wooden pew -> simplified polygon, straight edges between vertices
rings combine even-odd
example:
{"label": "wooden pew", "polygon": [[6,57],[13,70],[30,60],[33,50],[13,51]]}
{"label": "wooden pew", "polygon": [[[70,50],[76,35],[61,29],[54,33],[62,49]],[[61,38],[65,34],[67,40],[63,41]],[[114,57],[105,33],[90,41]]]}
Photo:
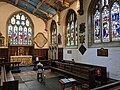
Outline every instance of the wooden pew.
{"label": "wooden pew", "polygon": [[2,90],[18,90],[18,80],[15,80],[11,72],[11,71],[6,70],[4,63],[2,66],[1,64],[1,83],[0,84],[2,85],[0,85],[2,88]]}
{"label": "wooden pew", "polygon": [[20,72],[21,70],[19,68],[19,64],[22,62],[0,62],[0,65],[5,65],[6,66],[6,70],[11,70],[13,72]]}
{"label": "wooden pew", "polygon": [[119,90],[120,88],[120,81],[117,81],[112,83],[104,85],[103,86],[91,89],[92,90]]}
{"label": "wooden pew", "polygon": [[51,71],[52,71],[56,70],[72,76],[83,80],[87,82],[86,83],[90,84],[89,85],[90,90],[91,88],[95,88],[96,86],[96,80],[97,82],[96,78],[96,70],[99,69],[100,69],[101,73],[100,77],[98,76],[97,78],[101,78],[100,79],[99,83],[100,81],[101,85],[105,84],[107,79],[106,74],[106,67],[99,66],[89,65],[88,64],[74,63],[76,62],[72,63],[67,61],[67,63],[64,62],[64,63],[56,61],[53,61],[51,65]]}

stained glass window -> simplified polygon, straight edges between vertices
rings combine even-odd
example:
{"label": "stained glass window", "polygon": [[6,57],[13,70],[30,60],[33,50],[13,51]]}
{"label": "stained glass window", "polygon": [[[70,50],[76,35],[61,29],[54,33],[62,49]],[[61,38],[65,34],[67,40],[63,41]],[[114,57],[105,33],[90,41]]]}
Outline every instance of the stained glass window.
{"label": "stained glass window", "polygon": [[109,34],[109,11],[107,7],[105,7],[103,8],[102,17],[102,41],[105,42],[109,42],[110,41]]}
{"label": "stained glass window", "polygon": [[66,46],[77,46],[78,44],[78,33],[77,35],[78,31],[78,28],[76,15],[74,11],[73,10],[69,10],[69,11],[66,18]]}
{"label": "stained glass window", "polygon": [[56,44],[57,42],[57,26],[55,21],[53,20],[51,24],[51,40],[52,44]]}
{"label": "stained glass window", "polygon": [[33,32],[32,27],[33,27],[32,22],[31,22],[29,17],[22,12],[18,12],[20,13],[15,14],[9,19],[8,24],[8,38],[10,45],[32,45],[32,35],[33,33],[32,30]]}
{"label": "stained glass window", "polygon": [[94,16],[94,42],[97,43],[101,42],[101,37],[100,36],[101,32],[100,25],[100,13],[97,9]]}
{"label": "stained glass window", "polygon": [[120,3],[119,5],[118,1],[106,0],[97,0],[96,6],[94,11],[94,15],[93,19],[94,23],[94,37],[93,35],[94,39],[93,42],[96,43],[107,43],[105,42],[109,43],[113,41],[120,41]]}
{"label": "stained glass window", "polygon": [[112,41],[120,41],[120,5],[116,2],[112,5],[111,12],[111,22],[112,36]]}

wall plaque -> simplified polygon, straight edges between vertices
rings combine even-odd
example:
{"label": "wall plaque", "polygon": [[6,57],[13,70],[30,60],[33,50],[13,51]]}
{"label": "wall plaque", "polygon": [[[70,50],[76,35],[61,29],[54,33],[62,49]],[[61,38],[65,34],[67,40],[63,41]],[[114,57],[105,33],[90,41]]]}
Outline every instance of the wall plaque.
{"label": "wall plaque", "polygon": [[108,49],[100,48],[102,49],[97,49],[97,56],[108,56]]}

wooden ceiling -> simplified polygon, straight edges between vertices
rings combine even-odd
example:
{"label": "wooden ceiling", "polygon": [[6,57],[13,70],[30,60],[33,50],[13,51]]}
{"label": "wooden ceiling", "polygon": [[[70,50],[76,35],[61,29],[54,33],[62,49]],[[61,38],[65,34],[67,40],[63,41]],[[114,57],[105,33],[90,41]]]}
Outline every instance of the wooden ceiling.
{"label": "wooden ceiling", "polygon": [[59,12],[60,12],[65,9],[69,7],[71,7],[69,6],[78,0],[0,0],[0,1],[4,1],[13,5],[26,11],[44,20],[45,21],[49,20],[50,19]]}

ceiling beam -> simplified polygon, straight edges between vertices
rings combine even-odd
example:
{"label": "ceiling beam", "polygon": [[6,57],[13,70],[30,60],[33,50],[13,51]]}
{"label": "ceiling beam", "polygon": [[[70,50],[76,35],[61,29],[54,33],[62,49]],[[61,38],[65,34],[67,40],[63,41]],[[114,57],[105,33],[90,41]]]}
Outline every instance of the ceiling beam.
{"label": "ceiling beam", "polygon": [[22,8],[18,6],[17,6],[13,3],[8,0],[3,0],[6,2],[13,5],[14,6],[15,6],[31,14],[32,14],[37,17],[40,18],[45,22],[49,19],[46,19],[41,16],[39,16],[30,12],[24,8]]}
{"label": "ceiling beam", "polygon": [[39,2],[37,6],[36,7],[35,9],[34,7],[33,13],[35,13],[39,8],[39,7],[43,4]]}
{"label": "ceiling beam", "polygon": [[36,7],[35,7],[29,3],[23,0],[19,0],[22,2],[34,8],[35,9],[36,9],[41,12],[47,15],[48,13]]}
{"label": "ceiling beam", "polygon": [[[41,3],[37,3],[39,4],[35,7],[29,3],[23,0],[19,0],[22,2],[34,8],[33,13],[32,11],[33,15],[37,10],[45,14],[46,14],[47,17],[52,18],[53,16],[53,15],[46,12],[38,8],[43,4]],[[47,9],[46,11],[48,11]]]}

